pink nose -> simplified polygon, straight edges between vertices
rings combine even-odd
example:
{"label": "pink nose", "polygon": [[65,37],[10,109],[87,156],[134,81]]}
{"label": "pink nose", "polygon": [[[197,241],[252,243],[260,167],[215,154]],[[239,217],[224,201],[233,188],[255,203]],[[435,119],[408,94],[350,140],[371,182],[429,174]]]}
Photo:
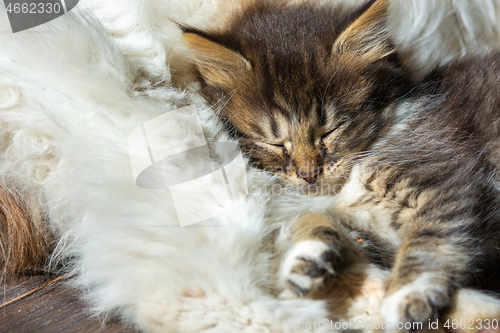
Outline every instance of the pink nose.
{"label": "pink nose", "polygon": [[303,179],[312,184],[316,179],[319,173],[320,169],[317,169],[311,172],[300,172],[298,176]]}

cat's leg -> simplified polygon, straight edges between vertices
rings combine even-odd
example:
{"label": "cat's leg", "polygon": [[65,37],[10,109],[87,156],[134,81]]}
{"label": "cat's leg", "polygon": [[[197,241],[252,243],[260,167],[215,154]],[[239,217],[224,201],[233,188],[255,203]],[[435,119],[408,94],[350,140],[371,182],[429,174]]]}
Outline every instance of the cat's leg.
{"label": "cat's leg", "polygon": [[288,291],[300,297],[317,298],[323,298],[325,291],[332,287],[338,280],[345,268],[354,263],[365,262],[363,250],[341,226],[334,223],[323,215],[312,213],[307,213],[299,218],[291,227],[290,234],[290,245],[281,266],[280,273],[280,282]]}
{"label": "cat's leg", "polygon": [[440,312],[447,308],[451,301],[453,293],[453,287],[450,277],[446,272],[429,272],[421,271],[419,275],[416,271],[412,272],[405,261],[412,261],[410,253],[405,259],[400,259],[393,272],[391,279],[389,279],[387,286],[386,296],[382,303],[382,314],[386,322],[391,323],[391,327],[395,329],[402,330],[406,328],[410,331],[414,331],[421,329],[431,321],[437,320]]}
{"label": "cat's leg", "polygon": [[[472,242],[476,237],[471,234],[466,236],[464,225],[451,221],[442,221],[431,223],[424,216],[419,219],[413,219],[411,223],[418,226],[411,232],[407,234],[397,254],[391,277],[386,285],[386,295],[381,308],[384,319],[399,331],[416,331],[425,327],[431,322],[439,319],[442,314],[450,308],[457,289],[468,285],[471,274],[478,274],[475,263],[479,259],[473,254],[480,252],[480,247]],[[432,211],[432,207],[427,207],[428,211]]]}
{"label": "cat's leg", "polygon": [[[428,318],[422,321],[422,328],[437,332],[443,332],[447,319],[451,326],[454,320],[458,323],[467,319],[468,325],[466,329],[457,328],[456,332],[495,332],[492,323],[500,314],[500,302],[493,297],[468,289],[459,289],[455,296],[453,288],[449,286],[451,276],[439,275],[431,273],[424,273],[415,281],[398,289],[396,288],[394,274],[387,284],[394,287],[394,291],[388,290],[386,299],[382,300],[383,290],[383,282],[387,277],[379,265],[369,264],[365,255],[367,250],[353,240],[351,235],[340,225],[321,215],[310,213],[298,219],[292,226],[290,232],[290,247],[281,266],[280,276],[282,284],[287,288],[282,296],[303,297],[329,300],[331,315],[360,318],[374,322],[390,321],[397,330],[398,323],[405,330],[405,325],[418,328],[417,315]],[[466,262],[459,252],[450,247],[448,251],[456,251],[455,260],[448,259],[453,256],[449,252],[441,260],[448,260],[451,266]],[[430,319],[443,310],[438,322],[438,330],[434,329],[437,318]],[[489,323],[490,330],[486,330],[484,323]],[[433,263],[437,268],[444,263]],[[472,318],[476,321],[474,325],[470,326]],[[431,252],[435,242],[428,247]],[[413,313],[414,318],[404,316]],[[399,281],[403,281],[403,277],[399,276]],[[480,322],[483,331],[478,327]],[[380,300],[383,306],[379,308]]]}

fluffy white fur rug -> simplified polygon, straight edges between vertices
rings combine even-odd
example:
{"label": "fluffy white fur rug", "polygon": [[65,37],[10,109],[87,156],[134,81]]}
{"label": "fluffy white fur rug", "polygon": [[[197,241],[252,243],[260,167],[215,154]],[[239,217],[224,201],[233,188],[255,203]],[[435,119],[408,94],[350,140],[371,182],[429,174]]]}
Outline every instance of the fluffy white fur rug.
{"label": "fluffy white fur rug", "polygon": [[[129,157],[128,137],[134,128],[163,113],[191,104],[196,104],[207,137],[227,141],[207,107],[192,90],[184,93],[173,86],[188,87],[190,78],[187,51],[183,45],[180,32],[172,20],[204,28],[215,27],[242,4],[220,1],[184,0],[82,0],[75,10],[47,24],[13,35],[3,8],[0,20],[0,170],[2,184],[35,197],[49,217],[51,227],[60,238],[53,260],[63,264],[74,276],[73,283],[81,288],[97,314],[113,314],[145,332],[294,332],[300,323],[319,322],[328,317],[326,302],[300,299],[283,299],[278,296],[282,291],[277,272],[286,244],[287,224],[307,209],[323,210],[333,198],[299,198],[295,194],[266,192],[273,179],[255,170],[247,169],[249,192],[247,198],[222,199],[227,187],[222,181],[192,188],[196,196],[185,200],[199,200],[201,206],[207,198],[227,211],[222,216],[181,229],[169,190],[140,188],[135,183]],[[394,40],[405,52],[405,59],[421,75],[436,65],[456,58],[497,48],[500,44],[498,20],[500,5],[497,1],[439,0],[393,0],[391,7],[390,22]],[[383,282],[388,273],[372,267],[362,267],[371,274],[359,297],[351,300],[336,320],[365,319],[377,321]],[[188,149],[196,138],[189,134],[193,129],[194,117],[179,115],[161,128],[166,140],[178,149]],[[460,307],[471,299],[485,307],[496,305],[494,300],[465,289],[459,294],[457,315],[470,316]],[[324,325],[314,332],[333,331]],[[194,160],[186,168],[199,168]],[[277,244],[268,241],[278,234]]]}

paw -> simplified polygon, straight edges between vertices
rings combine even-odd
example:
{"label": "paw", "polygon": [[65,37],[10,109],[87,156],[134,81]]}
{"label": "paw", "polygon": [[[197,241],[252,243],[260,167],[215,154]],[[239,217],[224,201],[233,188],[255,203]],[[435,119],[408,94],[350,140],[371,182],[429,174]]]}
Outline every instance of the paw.
{"label": "paw", "polygon": [[338,257],[334,250],[329,247],[325,242],[317,240],[308,240],[297,243],[287,255],[282,265],[280,275],[282,283],[288,290],[287,295],[291,292],[297,296],[302,297],[306,297],[312,295],[315,291],[323,289],[327,280],[335,274],[334,268],[334,263]]}
{"label": "paw", "polygon": [[[382,306],[382,312],[386,322],[391,323],[393,328],[405,328],[409,331],[417,331],[420,325],[426,324],[430,321],[428,320],[437,317],[437,310],[431,303],[425,294],[421,292],[416,291],[403,295],[398,292],[384,299]],[[404,329],[399,330],[404,331]]]}
{"label": "paw", "polygon": [[390,323],[393,331],[410,332],[414,332],[426,329],[429,323],[435,321],[438,317],[441,310],[448,305],[448,297],[446,288],[440,285],[432,284],[427,277],[422,277],[409,284],[404,286],[390,295],[385,297],[382,303],[381,312],[386,323]]}

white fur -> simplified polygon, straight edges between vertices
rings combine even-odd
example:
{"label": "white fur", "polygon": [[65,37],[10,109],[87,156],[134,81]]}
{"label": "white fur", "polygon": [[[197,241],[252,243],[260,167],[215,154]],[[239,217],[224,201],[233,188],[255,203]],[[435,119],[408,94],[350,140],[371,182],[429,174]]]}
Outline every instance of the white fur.
{"label": "white fur", "polygon": [[133,61],[133,63],[157,82],[171,83],[172,77],[177,78],[177,82],[182,85],[187,83],[185,76],[189,71],[190,65],[188,59],[189,53],[184,44],[181,32],[177,25],[179,23],[196,27],[200,29],[219,29],[233,12],[239,10],[246,1],[202,0],[128,0],[105,1],[99,0],[82,0],[81,5],[90,9],[100,20],[112,38],[116,41],[122,53]]}
{"label": "white fur", "polygon": [[[1,172],[4,183],[37,191],[53,227],[61,237],[54,259],[72,258],[69,267],[74,275],[73,284],[80,286],[97,313],[117,313],[123,320],[147,332],[188,332],[287,331],[291,318],[309,321],[327,316],[322,301],[277,300],[269,292],[271,254],[263,240],[274,227],[264,219],[267,197],[251,195],[247,199],[230,202],[219,201],[229,212],[215,221],[223,227],[201,228],[180,228],[168,190],[147,190],[136,186],[129,160],[127,144],[128,134],[137,126],[155,116],[186,104],[183,93],[171,88],[159,88],[140,93],[131,90],[136,73],[134,63],[125,58],[97,21],[84,12],[76,12],[24,33],[1,35],[0,69],[1,99],[0,121],[2,128]],[[182,119],[167,125],[164,130],[179,147],[189,147],[189,137],[178,133]],[[193,193],[218,198],[226,188],[225,183],[214,183],[201,194],[198,187]],[[250,171],[247,176],[252,187],[260,186],[259,173]],[[8,29],[7,22],[2,21],[2,28]]]}
{"label": "white fur", "polygon": [[[282,290],[273,285],[275,268],[272,245],[265,242],[270,233],[281,228],[282,232],[276,244],[277,253],[283,252],[288,224],[300,213],[308,209],[324,210],[334,198],[314,198],[308,201],[296,194],[270,194],[261,190],[273,181],[253,169],[247,172],[251,192],[246,200],[218,202],[228,213],[214,220],[222,227],[204,228],[180,228],[168,190],[144,190],[135,184],[128,154],[127,137],[133,129],[151,118],[195,101],[207,133],[224,139],[209,109],[205,108],[196,95],[189,96],[171,87],[172,76],[187,70],[186,53],[179,31],[169,18],[204,28],[221,21],[213,20],[222,9],[227,16],[239,3],[230,6],[224,1],[126,0],[114,1],[82,0],[77,9],[49,23],[18,34],[0,33],[0,172],[2,183],[21,192],[29,192],[38,199],[50,221],[50,226],[60,238],[53,260],[67,263],[66,269],[73,273],[73,284],[81,288],[97,314],[114,313],[140,330],[151,332],[288,332],[292,318],[300,322],[319,321],[327,316],[325,302],[309,300],[279,300],[274,296]],[[459,8],[468,31],[456,30],[467,36],[485,32],[483,38],[465,38],[466,43],[461,50],[489,49],[496,24],[491,21],[491,12],[482,10],[466,18],[467,0],[457,0],[450,3]],[[399,43],[411,46],[411,38],[419,38],[419,44],[445,33],[451,26],[437,24],[430,35],[423,34],[427,21],[414,22],[416,37],[402,32]],[[432,15],[435,10],[430,6],[417,7],[414,1],[407,7],[401,2],[399,15]],[[164,127],[180,147],[191,144],[186,137],[177,135],[180,123],[174,122]],[[215,183],[198,195],[218,198],[226,188],[224,183]],[[415,63],[427,68],[441,59],[417,53]],[[3,6],[0,15],[0,31],[10,31]],[[435,43],[432,50],[443,56],[451,49]],[[358,304],[350,313],[353,317],[364,308]],[[436,16],[437,21],[445,19],[442,13]],[[452,57],[463,53],[451,52]]]}
{"label": "white fur", "polygon": [[315,262],[322,262],[321,256],[330,249],[328,245],[321,241],[315,240],[308,240],[296,244],[286,255],[280,271],[280,281],[282,286],[285,287],[287,281],[291,281],[304,290],[308,290],[312,288],[314,284],[319,283],[324,279],[321,277],[313,278],[307,275],[302,275],[291,272],[296,264],[303,260],[300,258],[303,258]]}
{"label": "white fur", "polygon": [[415,77],[420,77],[426,74],[436,66],[445,64],[457,59],[473,55],[482,55],[500,48],[500,0],[390,0],[388,22],[392,37],[399,50],[404,52],[406,65],[412,68],[416,73]]}

